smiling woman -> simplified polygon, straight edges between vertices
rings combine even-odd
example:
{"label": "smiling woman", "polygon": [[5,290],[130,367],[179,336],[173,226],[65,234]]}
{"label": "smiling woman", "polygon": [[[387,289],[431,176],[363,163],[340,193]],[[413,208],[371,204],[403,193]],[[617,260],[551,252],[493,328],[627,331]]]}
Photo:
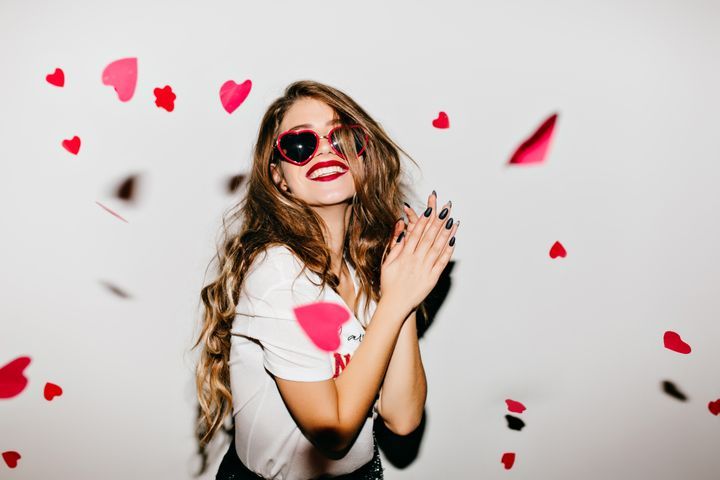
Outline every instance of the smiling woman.
{"label": "smiling woman", "polygon": [[[230,220],[242,222],[239,233],[226,232],[216,279],[201,290],[206,315],[197,344],[203,346],[196,376],[202,418],[198,426],[199,441],[203,448],[231,414],[234,427],[232,441],[216,479],[256,478],[298,480],[321,478],[356,479],[380,479],[383,471],[373,430],[373,420],[379,416],[395,433],[407,435],[420,423],[426,396],[426,383],[417,341],[416,310],[426,317],[422,303],[455,251],[450,238],[458,227],[442,217],[428,214],[435,208],[435,196],[430,196],[427,214],[418,218],[410,209],[407,236],[400,221],[407,192],[401,181],[400,149],[358,104],[341,91],[316,82],[302,81],[290,85],[283,96],[271,104],[261,121],[247,193]],[[350,319],[340,327],[340,346],[332,353],[318,348],[299,325],[294,313],[296,307],[322,301],[335,303],[349,310]]]}

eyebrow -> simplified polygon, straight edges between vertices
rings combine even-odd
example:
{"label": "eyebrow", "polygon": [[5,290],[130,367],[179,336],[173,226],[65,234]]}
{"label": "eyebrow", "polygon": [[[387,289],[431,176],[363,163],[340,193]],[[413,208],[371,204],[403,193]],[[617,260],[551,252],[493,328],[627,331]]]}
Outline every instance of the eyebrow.
{"label": "eyebrow", "polygon": [[[293,127],[287,130],[294,130],[300,128],[310,128],[313,126],[310,124],[304,123],[306,124],[301,124]],[[341,123],[342,122],[338,119],[332,119],[326,123],[326,127],[337,123]]]}

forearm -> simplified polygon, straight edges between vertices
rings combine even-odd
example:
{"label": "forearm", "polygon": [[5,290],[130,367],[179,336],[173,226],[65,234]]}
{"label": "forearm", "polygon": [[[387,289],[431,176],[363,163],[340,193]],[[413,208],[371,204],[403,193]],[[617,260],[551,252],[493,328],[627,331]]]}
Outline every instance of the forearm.
{"label": "forearm", "polygon": [[415,311],[405,321],[399,334],[382,386],[379,409],[384,421],[391,430],[398,434],[408,434],[415,430],[421,421],[427,394],[427,388],[426,377],[420,354]]}

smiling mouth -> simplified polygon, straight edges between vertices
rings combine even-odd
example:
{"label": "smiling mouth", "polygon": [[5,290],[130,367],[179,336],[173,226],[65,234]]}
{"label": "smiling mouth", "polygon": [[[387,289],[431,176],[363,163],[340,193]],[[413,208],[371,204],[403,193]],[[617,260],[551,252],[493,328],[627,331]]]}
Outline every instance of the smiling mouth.
{"label": "smiling mouth", "polygon": [[327,174],[322,175],[318,177],[312,178],[310,178],[310,180],[315,181],[330,181],[335,179],[347,173],[348,170],[344,170],[339,172],[334,172]]}

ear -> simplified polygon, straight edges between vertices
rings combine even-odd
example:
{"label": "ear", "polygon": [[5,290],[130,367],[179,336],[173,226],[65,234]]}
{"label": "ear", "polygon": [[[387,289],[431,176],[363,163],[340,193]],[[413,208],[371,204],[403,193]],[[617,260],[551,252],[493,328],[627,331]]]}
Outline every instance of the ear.
{"label": "ear", "polygon": [[275,184],[279,186],[283,190],[289,193],[289,189],[282,173],[280,165],[277,163],[271,163],[270,166],[272,178]]}

